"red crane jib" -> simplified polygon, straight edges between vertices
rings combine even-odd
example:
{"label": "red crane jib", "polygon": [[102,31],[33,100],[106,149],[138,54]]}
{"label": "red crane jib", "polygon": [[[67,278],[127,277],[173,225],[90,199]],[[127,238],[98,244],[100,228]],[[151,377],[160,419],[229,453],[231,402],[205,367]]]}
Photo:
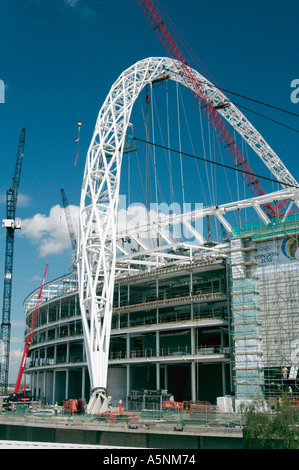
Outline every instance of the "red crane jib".
{"label": "red crane jib", "polygon": [[[151,0],[136,0],[162,43],[168,54],[173,59],[179,61],[180,65],[178,70],[185,82],[187,87],[189,88],[224,147],[237,167],[242,170],[242,176],[249,188],[255,196],[260,196],[266,194],[259,182],[245,157],[232,137],[220,116],[216,111],[212,103],[210,103],[202,88],[198,82],[193,71],[189,66],[187,61],[179,47],[171,34],[162,18]],[[275,213],[273,205],[269,203],[262,206],[269,217],[273,217]]]}
{"label": "red crane jib", "polygon": [[33,339],[33,335],[35,327],[41,299],[42,292],[46,275],[48,264],[47,264],[42,282],[39,293],[35,308],[32,318],[30,326],[29,332],[25,339],[25,345],[23,355],[15,388],[14,393],[18,393],[20,386],[23,374],[24,371],[26,366],[26,362],[28,355],[29,349]]}

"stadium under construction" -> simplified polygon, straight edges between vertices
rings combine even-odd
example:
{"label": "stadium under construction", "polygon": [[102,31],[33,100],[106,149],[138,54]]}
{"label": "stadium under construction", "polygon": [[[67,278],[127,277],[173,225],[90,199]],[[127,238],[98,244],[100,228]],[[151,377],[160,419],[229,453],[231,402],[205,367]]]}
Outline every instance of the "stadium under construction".
{"label": "stadium under construction", "polygon": [[[298,305],[298,262],[295,257],[297,245],[298,221],[294,215],[285,218],[284,222],[276,220],[267,225],[263,221],[233,227],[227,240],[220,244],[215,244],[210,240],[203,244],[176,243],[171,246],[166,244],[146,254],[140,251],[123,257],[132,263],[147,258],[146,267],[136,268],[128,263],[125,272],[123,266],[115,281],[108,368],[107,392],[116,404],[121,400],[128,410],[149,409],[178,405],[190,401],[217,404],[224,410],[229,406],[238,407],[244,400],[262,398],[271,406],[285,392],[295,399],[297,395]],[[31,351],[30,365],[27,371],[31,378],[33,397],[49,402],[62,401],[66,398],[82,398],[88,401],[91,391],[84,341],[79,299],[77,275],[73,273],[45,284]],[[229,205],[217,209],[223,212],[267,201],[298,196],[294,193],[283,191],[263,198]],[[26,320],[29,326],[38,294],[35,290],[25,301]],[[205,220],[209,221],[215,208],[200,211],[207,213]],[[126,239],[124,245],[131,246],[132,240]],[[189,220],[199,214],[188,214]]]}
{"label": "stadium under construction", "polygon": [[[116,404],[120,401],[129,409],[155,403],[159,406],[181,406],[185,402],[200,402],[216,404],[222,409],[239,410],[239,404],[247,400],[261,398],[273,406],[285,391],[295,399],[297,394],[298,306],[298,262],[296,258],[298,225],[296,209],[299,201],[298,185],[279,158],[245,117],[223,94],[195,70],[188,68],[188,74],[192,73],[191,89],[200,83],[204,90],[195,90],[207,100],[203,108],[207,108],[215,121],[223,117],[258,154],[285,189],[266,194],[261,190],[250,198],[208,207],[199,205],[188,211],[176,211],[159,207],[147,213],[145,220],[137,216],[117,227],[120,171],[122,155],[136,144],[130,119],[132,107],[142,89],[154,82],[172,80],[185,85],[186,72],[180,62],[166,58],[150,58],[138,62],[124,72],[114,84],[100,111],[87,157],[81,196],[78,244],[72,258],[77,264],[77,270],[45,285],[31,351],[30,373],[33,396],[52,402],[79,397],[88,401],[87,414],[107,411],[109,395]],[[248,169],[247,161],[239,156],[244,180],[255,193],[259,187],[258,179]],[[38,295],[38,289],[25,300],[26,319],[29,326]],[[222,232],[221,242],[211,235],[211,226]],[[225,146],[239,152],[234,140]]]}
{"label": "stadium under construction", "polygon": [[[295,402],[298,396],[299,308],[298,288],[299,272],[297,251],[299,226],[299,185],[277,155],[235,105],[216,87],[179,57],[158,57],[141,60],[124,71],[114,83],[99,113],[86,161],[81,195],[79,229],[76,247],[71,254],[72,272],[44,284],[42,292],[38,288],[25,299],[24,307],[29,334],[37,304],[40,300],[26,372],[30,377],[32,397],[51,403],[74,399],[83,401],[87,415],[107,412],[111,403],[120,404],[129,411],[149,409],[185,408],[202,404],[217,405],[221,411],[238,411],[242,403],[259,398],[269,407],[276,407],[284,392]],[[120,178],[123,155],[133,151],[140,140],[135,136],[131,119],[132,108],[142,90],[164,81],[173,81],[190,89],[234,164],[253,194],[249,197],[222,204],[198,205],[188,210],[176,211],[169,205],[157,206],[143,218],[136,215],[123,226],[117,224],[120,195]],[[225,127],[225,121],[259,157],[283,189],[265,193],[244,155]],[[156,31],[166,41],[172,39],[160,21]],[[145,7],[153,2],[140,1],[148,17],[153,12]]]}

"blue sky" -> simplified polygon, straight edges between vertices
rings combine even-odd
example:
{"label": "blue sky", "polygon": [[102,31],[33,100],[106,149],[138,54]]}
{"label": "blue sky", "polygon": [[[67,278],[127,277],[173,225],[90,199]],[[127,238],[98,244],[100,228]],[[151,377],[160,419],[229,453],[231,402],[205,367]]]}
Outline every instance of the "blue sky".
{"label": "blue sky", "polygon": [[[86,154],[99,110],[111,86],[121,73],[137,61],[152,56],[166,56],[164,49],[135,0],[0,0],[1,15],[0,42],[0,78],[5,84],[5,103],[0,103],[0,198],[2,218],[5,217],[5,192],[10,187],[21,128],[26,127],[26,140],[17,215],[23,222],[24,229],[16,235],[13,281],[11,363],[10,381],[14,381],[19,365],[24,329],[23,299],[38,286],[48,262],[48,281],[69,271],[70,243],[62,210],[54,206],[61,205],[60,189],[64,188],[75,217],[79,203]],[[296,0],[277,1],[261,0],[244,1],[159,0],[162,6],[210,75],[223,88],[276,106],[299,115],[299,105],[291,101],[291,81],[299,78],[298,23],[299,5]],[[246,115],[280,157],[297,180],[299,178],[297,167],[299,134],[244,110]],[[292,127],[298,129],[298,118],[226,93],[233,101]],[[186,165],[184,176],[188,202],[203,200],[199,183],[194,176],[194,167]],[[191,104],[192,99],[182,90],[182,97],[200,157],[200,138],[195,106]],[[133,116],[135,135],[145,139],[143,116],[145,101],[142,96]],[[5,246],[5,231],[0,232],[0,285],[3,278]],[[227,202],[227,194],[220,172],[217,181],[217,202]],[[142,201],[142,185],[131,186],[129,200]],[[75,167],[77,128],[77,120],[82,120],[79,157]],[[136,161],[130,155],[130,181],[139,180]],[[127,159],[124,165],[121,193],[128,193]],[[268,172],[258,160],[251,160],[254,170],[269,177]],[[145,148],[140,143],[138,151],[140,165],[143,169]],[[160,167],[160,188],[164,187],[165,168]],[[155,90],[157,103],[165,89]],[[183,150],[192,152],[189,144],[183,142]],[[206,188],[205,170],[201,169],[202,180]],[[175,101],[175,90],[171,89],[171,102]],[[178,149],[178,142],[174,138],[173,146]]]}

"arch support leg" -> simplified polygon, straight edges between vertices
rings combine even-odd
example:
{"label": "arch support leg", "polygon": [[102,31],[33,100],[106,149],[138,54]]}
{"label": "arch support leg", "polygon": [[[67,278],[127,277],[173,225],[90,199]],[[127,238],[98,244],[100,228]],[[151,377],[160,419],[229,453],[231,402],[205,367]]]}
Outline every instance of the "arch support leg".
{"label": "arch support leg", "polygon": [[108,400],[106,392],[107,391],[103,388],[98,388],[93,390],[89,402],[87,406],[86,413],[89,414],[100,414],[108,412],[109,410]]}

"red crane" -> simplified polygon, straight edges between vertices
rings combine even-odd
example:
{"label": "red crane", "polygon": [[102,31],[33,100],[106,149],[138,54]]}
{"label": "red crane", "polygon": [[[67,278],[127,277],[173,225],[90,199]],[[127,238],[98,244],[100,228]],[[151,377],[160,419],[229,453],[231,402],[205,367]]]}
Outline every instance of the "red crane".
{"label": "red crane", "polygon": [[[26,362],[30,346],[32,344],[33,336],[40,304],[42,292],[46,275],[48,264],[47,264],[42,282],[39,293],[35,308],[32,318],[29,331],[25,339],[25,345],[22,359],[17,381],[14,392],[16,394],[18,393],[22,378],[24,370],[25,370]],[[24,392],[25,394],[25,389]]]}
{"label": "red crane", "polygon": [[[229,132],[219,114],[214,107],[205,94],[193,71],[166,25],[162,17],[155,6],[153,0],[137,0],[137,1],[155,32],[166,50],[170,58],[177,60],[179,63],[178,70],[185,82],[187,87],[189,88],[222,144],[237,167],[246,172],[241,174],[247,185],[255,196],[265,195],[265,191],[256,177],[248,162]],[[271,203],[267,203],[263,208],[270,218],[275,216],[275,211]]]}

